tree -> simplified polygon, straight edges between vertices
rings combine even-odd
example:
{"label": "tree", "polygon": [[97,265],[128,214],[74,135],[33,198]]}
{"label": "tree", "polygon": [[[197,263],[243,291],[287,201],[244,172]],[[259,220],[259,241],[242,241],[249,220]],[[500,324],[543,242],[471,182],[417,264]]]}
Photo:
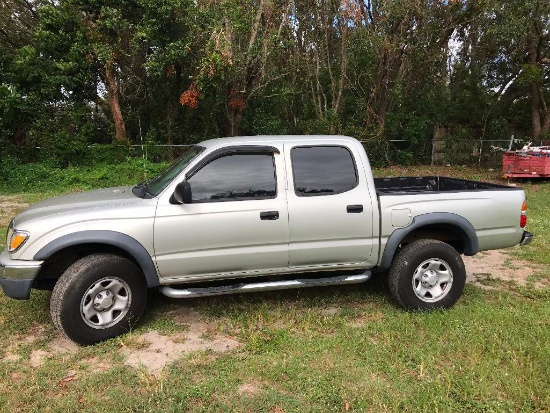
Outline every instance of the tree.
{"label": "tree", "polygon": [[[205,33],[212,33],[203,46],[201,63],[193,81],[196,88],[207,90],[211,87],[219,97],[225,95],[223,102],[224,110],[227,121],[227,135],[232,136],[240,134],[243,113],[250,99],[266,88],[268,84],[276,80],[273,63],[281,43],[283,31],[288,27],[290,4],[271,0],[259,0],[252,2],[242,2],[234,0],[224,0],[217,2],[199,2],[198,7],[202,16],[208,16]],[[196,30],[204,32],[205,27],[203,22],[196,22],[202,26]]]}
{"label": "tree", "polygon": [[[81,12],[82,19],[81,24],[88,41],[88,59],[97,61],[99,69],[98,74],[106,90],[115,130],[115,141],[127,141],[126,125],[121,107],[121,99],[122,77],[125,64],[132,60],[132,41],[136,33],[135,29],[142,16],[142,8],[137,0],[129,0],[119,1],[105,0],[92,2],[85,0],[69,0],[70,4]],[[131,75],[130,71],[126,72],[126,76]]]}
{"label": "tree", "polygon": [[511,0],[303,0],[120,0],[0,0],[0,127],[3,144],[28,142],[42,146],[70,147],[69,142],[128,142],[189,143],[216,136],[258,133],[343,133],[373,140],[389,154],[390,140],[396,138],[409,143],[408,151],[415,151],[419,141],[430,139],[436,124],[455,125],[475,137],[508,137],[511,133],[543,138],[550,132],[550,63],[549,38],[550,4],[542,0],[515,1]]}
{"label": "tree", "polygon": [[531,101],[531,111],[532,135],[534,139],[540,139],[541,135],[550,135],[550,107],[547,103],[547,99],[550,83],[550,5],[547,1],[537,0],[531,3],[530,24],[527,33],[526,39],[527,61],[523,68],[522,80],[529,85]]}
{"label": "tree", "polygon": [[[550,4],[542,0],[528,0],[520,3],[510,0],[489,0],[483,3],[483,7],[477,17],[463,33],[462,62],[470,72],[476,74],[480,86],[495,96],[494,105],[498,104],[503,107],[517,109],[517,105],[525,99],[529,100],[530,112],[522,115],[530,120],[531,138],[539,139],[550,131],[550,113],[547,102],[550,90]],[[507,116],[502,111],[498,115]]]}

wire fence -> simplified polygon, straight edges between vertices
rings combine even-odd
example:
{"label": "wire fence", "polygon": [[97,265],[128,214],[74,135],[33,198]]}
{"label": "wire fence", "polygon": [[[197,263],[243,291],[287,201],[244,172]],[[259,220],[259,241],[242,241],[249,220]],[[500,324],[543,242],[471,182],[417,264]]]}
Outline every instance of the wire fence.
{"label": "wire fence", "polygon": [[[377,139],[361,141],[373,166],[378,167],[390,165],[419,165],[440,164],[491,167],[499,167],[502,163],[502,153],[510,147],[510,139],[494,140],[448,139],[442,140],[425,140],[414,142],[406,140],[387,140]],[[170,162],[179,157],[189,145],[149,144],[121,145],[111,144],[76,145],[71,145],[56,147],[20,147],[0,148],[0,159],[8,157],[14,158],[23,163],[54,163],[60,166],[105,164],[114,163],[130,158],[141,158],[150,162]],[[513,149],[523,147],[523,142],[513,141]],[[542,146],[548,142],[542,141],[533,144]]]}
{"label": "wire fence", "polygon": [[[510,140],[488,140],[454,139],[445,139],[440,141],[428,140],[419,141],[414,143],[406,140],[394,140],[386,141],[385,147],[381,147],[380,142],[366,141],[362,142],[374,166],[383,166],[388,164],[411,165],[428,165],[433,164],[477,166],[484,167],[500,167],[502,160],[502,153],[510,147]],[[514,148],[518,146],[518,143],[514,143]]]}

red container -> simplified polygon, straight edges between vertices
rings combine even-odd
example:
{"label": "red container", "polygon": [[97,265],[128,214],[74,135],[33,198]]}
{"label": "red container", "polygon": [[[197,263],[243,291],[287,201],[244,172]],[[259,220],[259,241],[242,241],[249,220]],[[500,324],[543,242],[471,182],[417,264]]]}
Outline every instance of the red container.
{"label": "red container", "polygon": [[503,173],[506,178],[515,178],[550,177],[550,153],[542,152],[506,152],[503,156]]}

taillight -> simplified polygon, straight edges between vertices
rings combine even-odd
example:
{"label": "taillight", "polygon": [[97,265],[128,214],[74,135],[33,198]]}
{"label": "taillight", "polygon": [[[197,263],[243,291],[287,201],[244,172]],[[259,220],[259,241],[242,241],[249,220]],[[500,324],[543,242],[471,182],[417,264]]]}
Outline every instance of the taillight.
{"label": "taillight", "polygon": [[525,228],[527,221],[527,212],[526,214],[527,208],[527,204],[525,200],[522,205],[520,220],[520,226],[521,228]]}

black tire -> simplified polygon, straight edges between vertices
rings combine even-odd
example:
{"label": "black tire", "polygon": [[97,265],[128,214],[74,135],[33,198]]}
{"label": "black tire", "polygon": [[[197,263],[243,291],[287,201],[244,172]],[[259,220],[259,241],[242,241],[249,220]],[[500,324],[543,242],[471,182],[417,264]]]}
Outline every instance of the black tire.
{"label": "black tire", "polygon": [[145,307],[147,296],[147,289],[144,277],[140,269],[132,262],[122,257],[110,254],[95,254],[84,257],[72,264],[59,279],[52,292],[50,303],[50,309],[52,320],[55,326],[71,340],[82,345],[94,344],[117,336],[127,332],[136,324]]}
{"label": "black tire", "polygon": [[396,256],[388,275],[388,282],[390,291],[399,305],[406,309],[415,310],[425,310],[444,309],[452,307],[460,297],[464,289],[466,278],[466,270],[461,256],[454,248],[447,244],[436,240],[425,239],[412,242],[401,249]]}

